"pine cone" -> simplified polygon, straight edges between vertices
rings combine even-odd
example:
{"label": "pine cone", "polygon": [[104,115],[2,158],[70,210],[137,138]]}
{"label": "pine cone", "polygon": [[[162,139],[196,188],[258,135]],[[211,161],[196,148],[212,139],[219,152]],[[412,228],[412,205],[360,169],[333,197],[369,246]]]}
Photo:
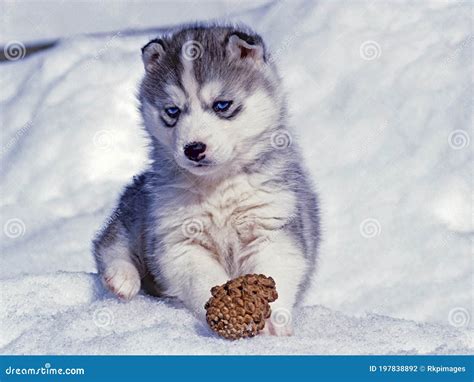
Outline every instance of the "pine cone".
{"label": "pine cone", "polygon": [[263,275],[249,274],[229,281],[225,284],[220,286],[216,286],[211,289],[212,296],[205,305],[207,321],[213,331],[217,333],[221,336],[228,339],[236,339],[256,336],[255,335],[264,328],[266,319],[270,317],[271,311],[269,303],[275,301],[278,297],[274,281],[271,277],[267,277]]}

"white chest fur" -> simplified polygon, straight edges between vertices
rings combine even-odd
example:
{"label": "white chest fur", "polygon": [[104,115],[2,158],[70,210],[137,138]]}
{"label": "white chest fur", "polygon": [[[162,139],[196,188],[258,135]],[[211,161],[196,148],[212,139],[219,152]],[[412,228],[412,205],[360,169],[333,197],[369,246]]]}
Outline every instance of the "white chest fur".
{"label": "white chest fur", "polygon": [[295,196],[290,192],[268,184],[269,178],[258,174],[241,174],[214,185],[198,186],[194,189],[171,188],[160,196],[155,206],[155,213],[158,220],[158,235],[162,238],[165,248],[180,246],[197,245],[204,248],[222,264],[230,276],[244,273],[246,262],[263,242],[271,239],[273,234],[284,226],[293,215],[295,207]]}

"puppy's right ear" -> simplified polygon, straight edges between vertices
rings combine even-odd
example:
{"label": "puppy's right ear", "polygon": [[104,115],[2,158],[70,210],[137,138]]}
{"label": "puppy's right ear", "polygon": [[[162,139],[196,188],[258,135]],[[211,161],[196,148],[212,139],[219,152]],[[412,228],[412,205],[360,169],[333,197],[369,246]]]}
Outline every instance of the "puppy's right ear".
{"label": "puppy's right ear", "polygon": [[144,65],[146,71],[150,71],[153,67],[155,65],[161,60],[162,60],[165,53],[165,42],[161,39],[154,39],[147,43],[142,49],[142,58]]}

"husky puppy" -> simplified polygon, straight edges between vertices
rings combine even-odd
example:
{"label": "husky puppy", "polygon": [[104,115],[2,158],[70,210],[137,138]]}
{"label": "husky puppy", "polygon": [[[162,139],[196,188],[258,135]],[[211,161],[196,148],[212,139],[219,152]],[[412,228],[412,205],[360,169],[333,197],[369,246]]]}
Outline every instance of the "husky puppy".
{"label": "husky puppy", "polygon": [[94,241],[93,248],[99,271],[107,287],[118,296],[125,299],[132,299],[141,288],[156,295],[176,297],[201,318],[205,318],[204,304],[210,298],[210,288],[237,276],[252,273],[264,274],[274,278],[280,298],[272,304],[273,315],[265,327],[268,333],[276,335],[291,335],[291,309],[300,301],[313,273],[320,233],[317,200],[302,164],[302,160],[286,121],[285,103],[280,79],[261,37],[250,30],[242,27],[197,25],[181,28],[151,41],[141,49],[145,72],[139,94],[140,108],[146,130],[150,136],[152,165],[126,188],[113,215]]}

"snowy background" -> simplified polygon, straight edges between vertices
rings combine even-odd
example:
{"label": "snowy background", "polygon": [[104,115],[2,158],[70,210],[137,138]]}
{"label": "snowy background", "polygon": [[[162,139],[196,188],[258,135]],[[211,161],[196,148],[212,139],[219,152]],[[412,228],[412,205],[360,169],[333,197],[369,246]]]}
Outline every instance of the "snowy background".
{"label": "snowy background", "polygon": [[[0,353],[127,353],[150,354],[241,353],[355,354],[366,353],[469,353],[473,351],[472,154],[473,59],[473,5],[467,1],[396,2],[376,1],[318,2],[309,0],[280,2],[263,1],[175,2],[142,1],[58,2],[0,2],[0,40],[5,60],[0,63],[1,160],[0,179]],[[321,198],[324,235],[315,281],[302,308],[293,315],[296,335],[291,338],[260,337],[231,343],[215,337],[175,301],[163,301],[143,295],[128,303],[119,302],[100,287],[90,249],[90,240],[111,211],[123,185],[147,165],[145,136],[141,129],[134,94],[143,72],[139,48],[168,26],[196,20],[221,20],[245,22],[263,35],[281,71],[288,93],[294,137],[299,140]],[[55,47],[24,57],[24,46],[57,41]]]}

